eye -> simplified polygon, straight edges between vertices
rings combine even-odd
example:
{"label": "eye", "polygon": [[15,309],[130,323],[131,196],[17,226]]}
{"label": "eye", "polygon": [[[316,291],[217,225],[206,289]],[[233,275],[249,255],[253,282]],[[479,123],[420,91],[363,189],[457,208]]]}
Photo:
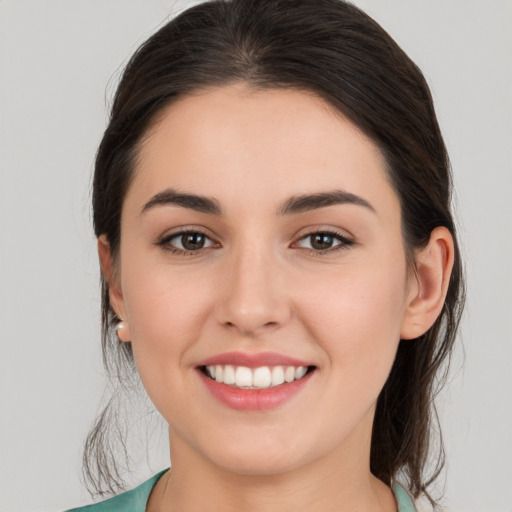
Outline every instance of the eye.
{"label": "eye", "polygon": [[157,243],[172,252],[187,254],[200,251],[200,250],[215,246],[215,242],[204,233],[197,231],[183,231],[166,236]]}
{"label": "eye", "polygon": [[302,248],[310,250],[312,252],[321,253],[333,251],[346,248],[355,243],[337,232],[323,231],[317,231],[319,232],[310,233],[304,236],[297,242],[296,246]]}

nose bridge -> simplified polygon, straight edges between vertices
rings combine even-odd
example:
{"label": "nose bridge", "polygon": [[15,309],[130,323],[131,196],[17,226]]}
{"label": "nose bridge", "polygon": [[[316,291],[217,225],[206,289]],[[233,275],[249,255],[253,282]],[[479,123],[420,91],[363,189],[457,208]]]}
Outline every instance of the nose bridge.
{"label": "nose bridge", "polygon": [[284,289],[282,285],[283,277],[279,259],[271,244],[260,240],[251,239],[233,248],[228,267],[223,293],[218,305],[217,312],[218,321],[226,326],[237,328],[241,332],[245,334],[256,334],[260,329],[276,328],[288,319],[290,312]]}

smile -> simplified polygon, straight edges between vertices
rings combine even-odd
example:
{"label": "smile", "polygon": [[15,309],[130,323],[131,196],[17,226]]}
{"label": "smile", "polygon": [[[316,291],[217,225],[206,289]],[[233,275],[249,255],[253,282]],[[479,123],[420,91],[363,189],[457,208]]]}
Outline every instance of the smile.
{"label": "smile", "polygon": [[262,411],[280,407],[301,393],[314,378],[318,368],[309,361],[273,352],[250,353],[234,351],[213,356],[198,362],[195,367],[197,374],[208,392],[214,398],[230,408],[241,411]]}
{"label": "smile", "polygon": [[271,388],[302,379],[306,374],[314,369],[314,367],[298,366],[262,366],[254,368],[225,364],[227,365],[209,365],[202,367],[203,373],[211,379],[230,386],[241,389],[251,389],[255,390]]}

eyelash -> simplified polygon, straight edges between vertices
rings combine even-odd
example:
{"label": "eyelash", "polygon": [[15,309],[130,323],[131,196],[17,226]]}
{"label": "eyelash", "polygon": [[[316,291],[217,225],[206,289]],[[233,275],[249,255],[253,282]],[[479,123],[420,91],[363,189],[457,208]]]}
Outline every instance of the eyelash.
{"label": "eyelash", "polygon": [[167,235],[157,241],[156,245],[157,245],[174,254],[185,256],[193,256],[198,254],[204,250],[210,247],[203,248],[193,251],[184,249],[180,249],[172,245],[170,241],[184,236],[190,234],[200,235],[211,241],[215,245],[216,243],[205,233],[200,230],[196,229],[183,229],[181,231]]}
{"label": "eyelash", "polygon": [[[200,230],[196,229],[184,229],[180,231],[165,236],[156,242],[157,245],[174,254],[185,256],[194,256],[209,248],[219,244],[212,240],[207,234]],[[331,237],[340,243],[330,248],[318,250],[306,248],[302,248],[309,254],[315,256],[321,256],[325,254],[332,253],[342,250],[347,250],[356,243],[340,233],[336,231],[319,229],[308,233],[300,237],[298,241],[293,243],[295,244],[317,235],[322,235]],[[187,235],[192,234],[203,236],[213,244],[208,247],[204,247],[193,251],[184,249],[180,249],[170,244],[171,240]]]}
{"label": "eyelash", "polygon": [[300,238],[295,244],[299,242],[307,239],[312,237],[316,235],[322,235],[330,237],[334,239],[339,242],[338,244],[333,247],[321,250],[310,249],[304,248],[310,255],[317,256],[321,256],[329,253],[333,253],[337,252],[341,250],[346,250],[353,246],[355,242],[351,240],[342,234],[336,231],[323,229],[319,229],[308,233]]}

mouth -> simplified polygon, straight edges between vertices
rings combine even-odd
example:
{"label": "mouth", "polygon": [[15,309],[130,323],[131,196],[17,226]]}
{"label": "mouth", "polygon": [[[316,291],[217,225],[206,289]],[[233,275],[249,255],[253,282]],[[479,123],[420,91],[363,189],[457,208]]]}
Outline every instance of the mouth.
{"label": "mouth", "polygon": [[229,408],[241,411],[262,411],[277,408],[287,403],[302,393],[305,388],[310,387],[318,368],[304,360],[273,352],[250,353],[236,351],[213,356],[199,362],[196,367],[197,372],[207,391],[216,399]]}
{"label": "mouth", "polygon": [[220,384],[224,384],[236,389],[247,390],[261,390],[278,387],[298,381],[302,380],[317,368],[314,366],[293,366],[289,365],[261,366],[252,368],[245,366],[239,366],[227,364],[218,364],[214,365],[204,365],[198,367],[199,371],[206,377]]}

